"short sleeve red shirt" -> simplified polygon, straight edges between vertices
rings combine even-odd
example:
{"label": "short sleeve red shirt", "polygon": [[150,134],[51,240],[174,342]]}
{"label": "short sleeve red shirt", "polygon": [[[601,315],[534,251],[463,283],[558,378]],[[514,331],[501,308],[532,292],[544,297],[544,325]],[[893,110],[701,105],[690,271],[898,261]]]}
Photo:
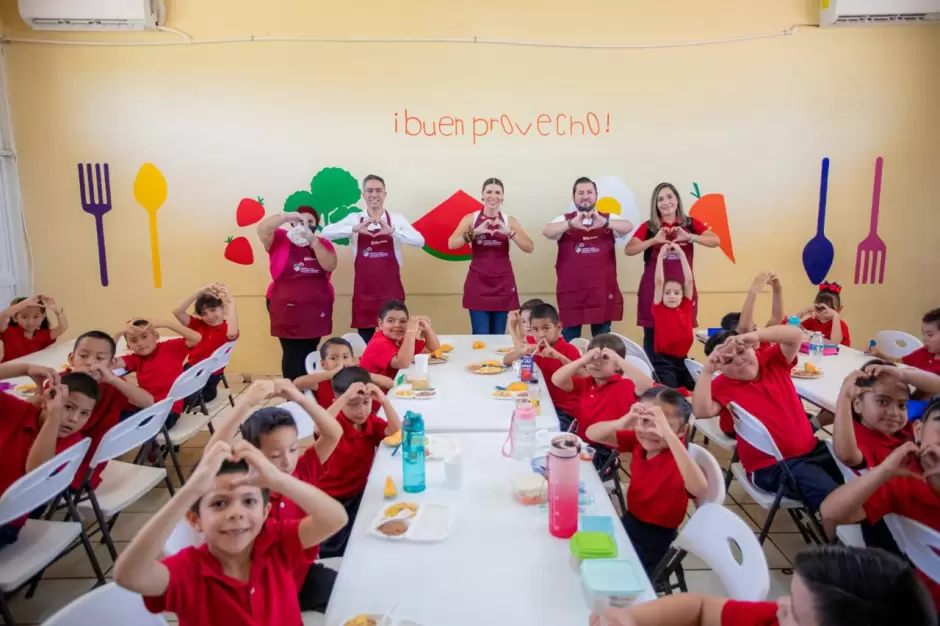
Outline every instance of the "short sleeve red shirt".
{"label": "short sleeve red shirt", "polygon": [[231,340],[228,337],[228,324],[226,320],[216,326],[211,326],[198,317],[194,316],[190,316],[190,320],[187,327],[201,334],[201,340],[189,350],[188,361],[191,365],[198,363],[210,357],[219,348]]}
{"label": "short sleeve red shirt", "polygon": [[[561,411],[574,418],[578,419],[579,403],[578,397],[559,388],[551,382],[551,376],[563,365],[560,360],[542,356],[536,353],[533,360],[540,370],[544,379],[553,404],[557,411]],[[581,357],[580,351],[560,336],[559,339],[551,347],[560,354],[573,361]]]}
{"label": "short sleeve red shirt", "polygon": [[[827,322],[823,323],[813,317],[811,317],[801,322],[802,327],[809,332],[819,332],[827,339],[831,339],[833,322],[831,320]],[[844,320],[839,319],[843,337],[841,344],[847,347],[851,347],[850,333],[847,325]]]}
{"label": "short sleeve red shirt", "polygon": [[0,341],[3,345],[3,355],[2,362],[6,362],[41,350],[51,345],[55,342],[49,329],[37,329],[31,339],[27,337],[20,325],[9,324],[6,330],[0,332]]}
{"label": "short sleeve red shirt", "polygon": [[[310,446],[300,457],[292,475],[296,478],[310,485],[317,485],[324,468],[314,447]],[[276,521],[301,520],[308,515],[294,502],[278,493],[272,492],[269,495],[271,506],[268,521]],[[294,577],[298,590],[302,587],[310,565],[319,554],[319,546],[308,550],[309,562],[305,562],[295,570]]]}
{"label": "short sleeve red shirt", "polygon": [[[690,224],[688,230],[692,233],[698,235],[705,233],[708,229],[704,223],[694,218],[690,218]],[[643,222],[636,230],[634,233],[633,238],[642,241],[646,240],[649,229],[648,222]]]}
{"label": "short sleeve red shirt", "polygon": [[940,355],[935,355],[929,352],[926,347],[922,347],[903,358],[902,361],[906,365],[927,371],[940,376]]}
{"label": "short sleeve red shirt", "polygon": [[853,422],[856,444],[863,455],[864,461],[860,467],[874,467],[882,463],[891,453],[895,449],[906,442],[914,440],[912,423],[908,423],[899,431],[891,436],[869,428],[854,420]]}
{"label": "short sleeve red shirt", "polygon": [[773,602],[752,602],[729,600],[723,606],[721,614],[721,626],[776,626],[780,623],[777,618],[778,605]]}
{"label": "short sleeve red shirt", "polygon": [[[189,349],[184,339],[178,338],[158,343],[153,352],[145,357],[131,354],[122,357],[128,372],[136,372],[138,385],[153,396],[155,402],[159,402],[167,397],[174,382],[183,373],[183,364],[189,353]],[[172,412],[181,413],[183,408],[183,401],[181,400],[173,404]]]}
{"label": "short sleeve red shirt", "polygon": [[343,429],[343,435],[338,444],[325,465],[325,472],[320,476],[318,487],[329,495],[337,499],[345,499],[361,493],[365,488],[374,459],[377,446],[385,436],[387,421],[371,413],[360,430],[340,412],[337,419]]}
{"label": "short sleeve red shirt", "polygon": [[[759,371],[756,380],[738,380],[722,375],[712,381],[712,398],[725,408],[733,401],[755,417],[767,428],[785,459],[802,456],[812,451],[817,441],[813,434],[812,428],[793,385],[790,372],[796,360],[788,363],[778,344],[757,352]],[[773,457],[765,455],[739,437],[737,444],[737,450],[744,469],[749,473],[775,464]]]}
{"label": "short sleeve red shirt", "polygon": [[588,427],[599,422],[616,420],[627,414],[630,408],[636,401],[636,389],[632,380],[619,374],[613,376],[602,385],[598,385],[593,377],[572,377],[574,387],[571,393],[579,399],[577,435],[587,442],[586,432]]}
{"label": "short sleeve red shirt", "polygon": [[325,380],[318,383],[317,387],[313,392],[316,400],[319,405],[325,408],[329,408],[335,401],[335,394],[332,387],[332,380]]}
{"label": "short sleeve red shirt", "polygon": [[[84,481],[91,459],[94,455],[101,440],[108,431],[119,423],[121,412],[130,409],[135,408],[120,391],[112,385],[105,382],[100,382],[99,387],[101,395],[88,421],[80,432],[83,437],[90,437],[91,445],[73,480],[72,486],[77,489]],[[96,488],[101,482],[101,475],[107,464],[103,463],[95,468],[90,481],[92,487]]]}
{"label": "short sleeve red shirt", "polygon": [[654,341],[655,352],[679,358],[686,358],[694,340],[692,320],[693,305],[690,299],[683,297],[679,307],[672,309],[665,306],[662,302],[653,304],[651,310],[655,326]]}
{"label": "short sleeve red shirt", "polygon": [[651,458],[647,458],[647,452],[638,441],[634,430],[618,430],[616,434],[619,452],[632,452],[627,499],[629,512],[640,521],[666,528],[677,529],[682,524],[687,511],[689,499],[685,484],[674,457],[668,449],[660,452]]}
{"label": "short sleeve red shirt", "polygon": [[292,576],[294,571],[310,559],[310,550],[303,550],[299,539],[298,520],[279,522],[269,520],[263,526],[252,547],[252,564],[248,581],[243,582],[227,576],[218,560],[210,553],[206,544],[196,547],[188,547],[161,561],[169,571],[169,584],[163,596],[144,596],[143,601],[148,610],[153,613],[168,611],[176,614],[181,626],[197,626],[219,624],[230,626],[266,626],[270,625],[301,626],[302,619],[297,597],[297,589]]}
{"label": "short sleeve red shirt", "polygon": [[[392,367],[391,362],[398,353],[401,344],[385,336],[381,331],[377,331],[368,344],[360,360],[360,365],[370,373],[379,374],[394,379],[398,373],[398,369]],[[419,353],[425,348],[424,340],[415,339],[415,354]]]}

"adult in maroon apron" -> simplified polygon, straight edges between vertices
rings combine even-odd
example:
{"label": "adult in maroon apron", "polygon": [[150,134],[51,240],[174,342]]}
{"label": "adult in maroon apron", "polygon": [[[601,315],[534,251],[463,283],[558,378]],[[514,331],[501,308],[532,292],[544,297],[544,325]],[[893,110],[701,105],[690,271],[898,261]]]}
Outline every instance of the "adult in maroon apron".
{"label": "adult in maroon apron", "polygon": [[[508,235],[497,232],[486,232],[477,236],[470,242],[472,258],[464,286],[463,307],[471,312],[472,334],[505,334],[506,317],[509,311],[519,308],[519,300],[510,257],[510,240]],[[481,211],[475,214],[470,226],[475,229],[487,220],[498,220],[509,227],[509,218],[500,212],[495,217],[488,217]],[[500,316],[482,315],[478,313],[504,313]]]}
{"label": "adult in maroon apron", "polygon": [[[569,333],[572,339],[580,335],[580,327],[585,324],[591,324],[594,331],[609,332],[609,323],[614,320],[621,320],[623,315],[623,298],[618,284],[615,248],[615,233],[607,227],[588,230],[569,229],[558,240],[558,251],[556,263],[556,291],[561,325],[565,328],[566,338]],[[576,210],[564,215],[566,221],[580,215]],[[609,219],[608,214],[598,213],[603,219]]]}
{"label": "adult in maroon apron", "polygon": [[[405,293],[401,278],[400,267],[395,254],[395,246],[391,234],[374,233],[364,230],[358,234],[357,251],[354,263],[354,288],[352,300],[352,328],[359,329],[375,328],[379,312],[384,303],[392,299],[405,301]],[[391,218],[386,210],[384,217],[391,229]],[[366,219],[361,217],[360,223]]]}

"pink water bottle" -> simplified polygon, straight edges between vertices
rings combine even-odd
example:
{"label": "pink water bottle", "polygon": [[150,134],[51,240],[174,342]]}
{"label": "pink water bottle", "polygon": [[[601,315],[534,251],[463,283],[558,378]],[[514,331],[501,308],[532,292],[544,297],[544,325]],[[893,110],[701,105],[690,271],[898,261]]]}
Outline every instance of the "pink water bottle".
{"label": "pink water bottle", "polygon": [[549,529],[553,536],[561,538],[569,538],[578,530],[578,502],[579,480],[578,443],[576,435],[565,434],[552,438],[547,458]]}

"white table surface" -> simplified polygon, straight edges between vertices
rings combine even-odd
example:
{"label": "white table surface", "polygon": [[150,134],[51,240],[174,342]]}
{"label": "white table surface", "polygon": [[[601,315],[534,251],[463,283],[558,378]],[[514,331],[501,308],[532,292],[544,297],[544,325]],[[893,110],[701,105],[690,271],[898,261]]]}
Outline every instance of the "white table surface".
{"label": "white table surface", "polygon": [[[800,397],[821,408],[834,412],[843,381],[852,371],[860,369],[863,365],[874,358],[856,349],[840,346],[839,354],[835,355],[823,356],[818,365],[822,370],[823,376],[816,379],[793,378],[793,383]],[[807,359],[808,355],[801,353],[798,356],[800,368]]]}
{"label": "white table surface", "polygon": [[[400,490],[402,473],[401,454],[391,457],[391,448],[380,446],[330,602],[327,617],[327,626],[337,626],[358,613],[385,613],[397,601],[396,618],[414,620],[423,626],[465,626],[528,624],[568,626],[586,624],[590,613],[580,587],[580,574],[573,568],[567,541],[549,535],[547,510],[537,506],[523,506],[513,501],[509,482],[515,474],[532,472],[527,462],[503,458],[501,448],[505,433],[462,433],[451,435],[462,448],[463,483],[459,491],[443,488],[443,463],[428,461],[426,491],[420,494],[399,494],[397,501],[436,502],[450,507],[455,518],[448,538],[438,543],[416,543],[379,538],[370,533],[370,524],[389,501],[382,499],[385,476],[391,476]],[[640,568],[635,552],[591,463],[581,462],[581,479],[594,501],[584,514],[614,516],[620,558],[633,559]],[[647,579],[642,601],[656,598]]]}

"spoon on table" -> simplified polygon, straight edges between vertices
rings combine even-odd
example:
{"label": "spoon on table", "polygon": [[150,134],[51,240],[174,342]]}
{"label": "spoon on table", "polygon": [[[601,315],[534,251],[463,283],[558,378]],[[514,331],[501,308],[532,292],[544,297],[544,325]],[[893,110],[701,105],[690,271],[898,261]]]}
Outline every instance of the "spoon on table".
{"label": "spoon on table", "polygon": [[154,285],[157,289],[162,287],[162,280],[160,260],[157,216],[157,212],[164,203],[167,197],[167,184],[165,178],[157,167],[151,163],[145,163],[139,170],[134,183],[134,196],[139,205],[148,211]]}
{"label": "spoon on table", "polygon": [[395,623],[392,620],[392,616],[397,608],[399,602],[397,599],[392,606],[382,617],[380,623],[379,621],[380,626],[391,626]]}

